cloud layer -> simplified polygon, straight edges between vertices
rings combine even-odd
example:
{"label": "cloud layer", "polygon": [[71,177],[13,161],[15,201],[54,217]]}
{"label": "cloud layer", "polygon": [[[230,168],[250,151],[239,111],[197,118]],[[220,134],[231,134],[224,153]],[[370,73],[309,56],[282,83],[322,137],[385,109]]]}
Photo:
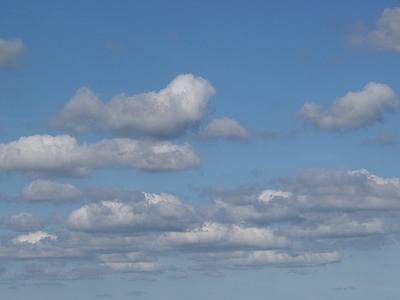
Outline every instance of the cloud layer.
{"label": "cloud layer", "polygon": [[[305,267],[341,262],[340,249],[347,247],[377,247],[385,243],[399,228],[395,226],[400,210],[400,178],[383,178],[364,170],[326,169],[313,169],[300,172],[296,177],[284,182],[281,190],[261,190],[256,186],[241,187],[233,190],[215,189],[213,193],[208,193],[213,199],[210,205],[198,207],[183,203],[174,195],[124,191],[81,191],[93,200],[71,211],[66,222],[55,230],[44,220],[27,213],[0,217],[1,226],[15,233],[0,238],[0,256],[4,259],[70,259],[78,261],[85,257],[85,263],[71,270],[61,270],[54,274],[54,280],[66,280],[97,277],[115,273],[161,273],[169,269],[158,256],[183,254],[187,256],[190,270],[222,275],[223,269],[242,269],[272,267]],[[23,188],[25,196],[36,201],[48,200],[47,193],[58,186],[67,198],[78,191],[71,185],[37,180]],[[46,269],[43,265],[28,265],[24,276],[46,278]]]}
{"label": "cloud layer", "polygon": [[314,103],[306,103],[298,112],[298,116],[312,125],[315,129],[322,130],[342,131],[343,130],[353,130],[367,127],[379,122],[383,122],[383,111],[393,111],[398,108],[398,103],[397,97],[392,89],[388,85],[370,82],[359,92],[349,92],[346,96],[334,100],[329,108],[325,111],[321,111],[321,106]]}

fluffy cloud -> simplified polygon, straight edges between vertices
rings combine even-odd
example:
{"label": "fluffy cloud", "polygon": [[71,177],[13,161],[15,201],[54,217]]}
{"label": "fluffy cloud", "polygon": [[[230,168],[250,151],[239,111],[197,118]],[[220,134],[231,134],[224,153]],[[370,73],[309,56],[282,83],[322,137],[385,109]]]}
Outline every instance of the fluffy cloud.
{"label": "fluffy cloud", "polygon": [[215,119],[203,129],[202,134],[205,138],[221,138],[231,140],[245,140],[249,138],[249,134],[236,120],[228,118],[224,118],[220,119]]}
{"label": "fluffy cloud", "polygon": [[[295,267],[314,266],[340,262],[341,258],[338,250],[347,247],[363,247],[368,248],[380,245],[398,231],[396,224],[400,209],[400,178],[383,178],[363,170],[304,170],[291,180],[285,179],[280,190],[262,189],[256,186],[245,186],[231,190],[215,189],[214,194],[217,198],[209,205],[198,207],[184,204],[173,195],[123,191],[99,191],[103,198],[93,197],[92,201],[72,211],[68,217],[66,228],[47,230],[44,223],[40,228],[35,218],[27,213],[1,218],[1,227],[16,230],[33,230],[28,233],[3,235],[0,239],[0,259],[62,259],[84,260],[88,263],[70,271],[53,272],[54,280],[68,280],[84,278],[96,278],[106,274],[140,272],[157,273],[170,269],[158,260],[157,256],[185,254],[194,263],[188,269],[221,274],[215,271],[222,269],[244,269],[270,267]],[[50,279],[47,269],[30,266],[25,272],[28,278]]]}
{"label": "fluffy cloud", "polygon": [[383,113],[385,110],[392,111],[396,109],[398,105],[397,97],[392,89],[388,85],[371,82],[366,85],[362,91],[358,92],[349,92],[346,96],[334,100],[331,106],[325,111],[321,113],[321,106],[314,103],[307,103],[298,111],[298,115],[306,121],[312,124],[315,129],[322,130],[331,130],[336,131],[365,128],[383,120]]}
{"label": "fluffy cloud", "polygon": [[40,180],[40,179],[32,182],[24,187],[21,193],[22,199],[28,201],[38,202],[43,201],[57,202],[70,201],[76,200],[82,196],[82,192],[76,187],[71,184],[64,184],[51,181],[47,180]]}
{"label": "fluffy cloud", "polygon": [[129,201],[122,202],[117,200],[111,201],[102,201],[99,203],[90,203],[74,211],[69,215],[67,224],[70,228],[87,231],[118,231],[130,229],[143,230],[182,230],[196,223],[198,217],[193,207],[184,204],[171,195],[167,194],[156,195],[156,194],[143,193],[134,199]]}
{"label": "fluffy cloud", "polygon": [[205,115],[208,105],[209,98],[215,91],[211,84],[206,80],[200,77],[195,77],[191,74],[178,75],[166,88],[157,92],[151,92],[130,96],[123,94],[115,96],[107,103],[103,102],[88,88],[84,87],[78,90],[75,95],[55,117],[49,123],[51,127],[79,133],[108,129],[120,135],[129,136],[176,137],[192,127],[199,125]]}
{"label": "fluffy cloud", "polygon": [[[21,171],[33,176],[83,176],[97,168],[112,167],[137,168],[142,170],[155,172],[160,171],[176,171],[199,166],[199,157],[187,143],[181,146],[168,142],[135,141],[128,139],[120,139],[102,140],[98,143],[78,145],[77,140],[69,135],[52,136],[48,135],[36,135],[27,137],[22,137],[16,141],[5,144],[0,144],[0,171],[4,172]],[[44,186],[43,182],[39,185]]]}
{"label": "fluffy cloud", "polygon": [[11,41],[4,40],[0,39],[0,69],[12,69],[18,66],[20,57],[24,53],[25,49],[25,47],[22,41],[23,40],[18,39]]}
{"label": "fluffy cloud", "polygon": [[357,31],[352,32],[349,36],[349,45],[354,47],[361,46],[369,46],[374,47],[379,49],[395,51],[400,53],[400,8],[395,8],[391,9],[385,9],[380,18],[377,22],[378,29],[373,31],[368,32],[361,24]]}
{"label": "fluffy cloud", "polygon": [[272,249],[277,248],[283,248],[291,246],[289,240],[284,237],[275,236],[273,231],[267,228],[243,227],[244,226],[234,225],[229,226],[213,222],[205,222],[202,226],[186,232],[170,232],[163,234],[160,238],[161,244],[166,244],[171,247],[183,247],[208,248],[223,247],[246,248]]}

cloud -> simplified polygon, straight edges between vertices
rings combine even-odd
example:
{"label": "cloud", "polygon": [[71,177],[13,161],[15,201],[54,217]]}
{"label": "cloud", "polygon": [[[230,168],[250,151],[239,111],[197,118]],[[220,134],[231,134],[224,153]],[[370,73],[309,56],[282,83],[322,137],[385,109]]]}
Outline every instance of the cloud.
{"label": "cloud", "polygon": [[354,31],[350,34],[348,38],[348,42],[351,47],[370,46],[378,49],[385,50],[389,50],[397,52],[400,52],[400,8],[394,8],[390,9],[385,9],[380,18],[376,23],[378,29],[371,31],[366,30],[362,24],[358,26],[358,29]]}
{"label": "cloud", "polygon": [[398,108],[398,103],[397,97],[392,89],[388,85],[371,82],[366,85],[362,91],[358,92],[350,92],[344,97],[334,100],[329,108],[325,111],[321,113],[321,106],[314,103],[306,103],[297,113],[300,118],[309,123],[317,130],[329,130],[333,131],[354,130],[367,127],[379,122],[383,122],[383,111],[393,111]]}
{"label": "cloud", "polygon": [[22,41],[23,40],[18,39],[10,41],[0,39],[0,69],[12,69],[16,68],[19,64],[19,60],[25,50],[25,47]]}
{"label": "cloud", "polygon": [[51,127],[68,131],[82,133],[101,130],[110,130],[118,135],[129,136],[147,136],[159,138],[167,138],[176,137],[182,134],[188,129],[198,126],[206,114],[209,98],[215,91],[212,85],[206,80],[200,77],[195,77],[191,74],[184,74],[176,77],[166,88],[156,92],[151,92],[130,96],[123,94],[115,96],[108,102],[103,102],[87,87],[80,88],[72,99],[65,105],[63,109],[52,118],[49,123]]}
{"label": "cloud", "polygon": [[21,212],[21,213],[7,217],[3,217],[5,216],[0,217],[0,224],[2,228],[9,229],[17,231],[26,231],[37,230],[45,226],[46,222],[42,219],[39,219],[35,218],[33,214],[26,212]]}
{"label": "cloud", "polygon": [[[0,171],[5,172],[21,171],[31,176],[52,176],[56,177],[69,176],[77,177],[86,175],[95,169],[109,167],[137,168],[143,170],[152,172],[167,171],[176,171],[199,166],[200,162],[198,156],[188,144],[178,145],[168,142],[135,141],[123,138],[119,139],[103,140],[97,143],[78,145],[77,140],[70,135],[59,135],[55,136],[45,135],[35,135],[27,137],[22,137],[16,141],[0,145]],[[48,189],[52,184],[40,182],[38,188],[46,185]]]}
{"label": "cloud", "polygon": [[67,201],[73,201],[78,199],[82,196],[82,192],[76,187],[71,184],[64,184],[51,181],[47,180],[43,180],[39,179],[32,182],[24,187],[21,193],[21,196],[23,200],[34,202],[40,202],[47,201],[57,203]]}
{"label": "cloud", "polygon": [[220,138],[230,140],[247,140],[250,136],[246,129],[243,128],[236,120],[228,118],[224,118],[220,119],[215,119],[203,129],[201,133],[203,137],[210,138]]}
{"label": "cloud", "polygon": [[107,40],[104,45],[106,49],[110,50],[111,51],[122,53],[124,52],[124,50],[122,46],[111,41],[112,40]]}
{"label": "cloud", "polygon": [[289,240],[284,237],[275,236],[273,231],[267,228],[244,227],[239,225],[233,225],[229,226],[213,222],[205,222],[202,226],[186,232],[168,232],[161,235],[159,239],[161,243],[166,244],[171,247],[183,247],[208,248],[222,247],[247,248],[273,249],[280,248],[285,248],[290,246]]}
{"label": "cloud", "polygon": [[178,199],[171,195],[167,194],[156,194],[144,193],[129,201],[124,201],[115,200],[113,201],[105,200],[98,203],[91,203],[71,212],[67,223],[70,228],[87,231],[118,231],[130,229],[143,230],[182,230],[194,225],[198,217],[193,207],[181,203]]}
{"label": "cloud", "polygon": [[183,203],[175,196],[164,193],[160,194],[124,191],[109,191],[99,188],[99,195],[92,191],[92,201],[72,211],[65,225],[58,224],[56,230],[46,222],[39,228],[38,220],[28,213],[1,218],[2,228],[29,231],[22,234],[18,232],[0,236],[0,258],[7,260],[61,259],[66,262],[86,261],[83,265],[70,270],[64,270],[69,264],[57,266],[61,270],[49,272],[51,268],[30,265],[25,268],[24,277],[45,280],[76,280],[84,278],[98,278],[111,274],[134,273],[157,274],[171,269],[179,273],[177,268],[166,267],[157,256],[186,255],[189,263],[188,270],[200,271],[207,276],[221,276],[218,270],[230,269],[241,270],[272,267],[307,267],[341,262],[340,249],[377,247],[390,240],[400,230],[397,225],[400,208],[400,178],[382,178],[365,170],[325,169],[313,169],[300,172],[293,178],[281,182],[281,189],[262,189],[254,184],[230,190],[218,188],[208,195],[215,198],[210,204],[197,207]]}
{"label": "cloud", "polygon": [[17,244],[22,243],[37,244],[41,242],[43,240],[56,240],[57,238],[56,236],[40,231],[36,231],[38,232],[33,232],[26,235],[20,235],[16,237],[13,239],[13,243]]}
{"label": "cloud", "polygon": [[362,142],[363,145],[367,145],[374,144],[386,146],[392,146],[396,144],[397,142],[397,137],[396,133],[392,132],[388,132],[380,134],[378,136],[371,138],[364,139]]}

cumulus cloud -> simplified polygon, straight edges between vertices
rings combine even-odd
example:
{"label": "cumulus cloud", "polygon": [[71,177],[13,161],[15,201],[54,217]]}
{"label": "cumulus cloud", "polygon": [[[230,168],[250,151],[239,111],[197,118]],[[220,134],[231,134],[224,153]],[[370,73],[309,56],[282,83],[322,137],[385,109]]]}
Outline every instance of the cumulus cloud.
{"label": "cumulus cloud", "polygon": [[19,64],[19,60],[25,50],[25,47],[22,41],[23,40],[18,39],[10,41],[0,39],[0,69],[12,69],[16,68]]}
{"label": "cumulus cloud", "polygon": [[156,92],[150,92],[131,96],[124,94],[116,95],[108,102],[104,102],[87,87],[80,88],[64,108],[51,119],[49,123],[51,127],[68,131],[81,133],[106,129],[123,136],[148,136],[162,138],[178,137],[188,129],[198,126],[206,114],[209,98],[215,91],[212,85],[206,80],[200,77],[195,77],[191,74],[184,74],[176,77],[166,88]]}
{"label": "cumulus cloud", "polygon": [[47,180],[43,180],[39,179],[32,182],[24,187],[21,193],[21,196],[23,200],[35,202],[47,201],[56,203],[66,201],[74,201],[82,196],[82,192],[76,187],[71,184],[64,184]]}
{"label": "cumulus cloud", "polygon": [[218,246],[228,247],[232,246],[236,248],[259,248],[266,249],[283,248],[291,246],[289,240],[284,237],[275,236],[273,231],[267,228],[243,227],[244,226],[234,225],[229,226],[213,222],[205,222],[202,226],[186,232],[168,232],[164,234],[159,238],[162,244],[166,244],[171,247],[187,247],[187,246],[199,248],[214,248]]}
{"label": "cumulus cloud", "polygon": [[[200,163],[198,156],[188,144],[178,145],[168,142],[137,141],[123,138],[110,140],[104,139],[97,143],[79,145],[74,137],[67,135],[52,136],[48,135],[33,135],[35,136],[22,137],[16,141],[0,145],[0,171],[4,172],[21,171],[33,176],[85,176],[94,169],[108,167],[136,168],[150,172],[165,171],[177,171],[189,168],[197,167]],[[51,184],[40,182],[39,186],[51,187]]]}
{"label": "cumulus cloud", "polygon": [[378,21],[376,23],[377,29],[372,31],[368,31],[362,24],[354,31],[349,35],[348,42],[351,47],[368,46],[384,50],[389,50],[397,52],[400,52],[400,8],[394,8],[390,9],[385,9]]}
{"label": "cumulus cloud", "polygon": [[[14,233],[0,237],[0,259],[62,259],[85,260],[86,264],[69,271],[58,271],[53,273],[54,280],[72,280],[84,278],[98,278],[103,275],[119,273],[157,273],[173,269],[158,261],[158,255],[188,255],[190,270],[206,272],[206,276],[221,276],[218,270],[229,269],[246,269],[272,267],[307,267],[341,262],[339,250],[348,247],[362,247],[369,248],[380,245],[398,231],[396,224],[400,209],[400,178],[385,178],[372,174],[365,170],[326,169],[304,170],[293,178],[281,182],[281,189],[261,189],[257,186],[244,186],[233,190],[215,189],[212,204],[198,207],[183,203],[176,197],[170,194],[158,194],[139,192],[119,191],[102,193],[103,199],[95,197],[88,203],[72,211],[68,217],[66,226],[54,232],[47,229],[45,224],[39,228],[35,218],[27,213],[1,218],[1,226],[8,229],[30,231],[29,233]],[[35,275],[44,280],[51,280],[45,268],[30,265],[25,271],[29,279]]]}
{"label": "cumulus cloud", "polygon": [[106,200],[96,203],[91,203],[71,212],[67,223],[70,228],[87,231],[118,231],[130,229],[143,230],[182,230],[195,224],[198,217],[193,207],[182,203],[172,195],[166,194],[157,195],[157,194],[144,193],[135,198],[125,202],[117,200],[112,201]]}
{"label": "cumulus cloud", "polygon": [[209,138],[219,138],[231,140],[245,140],[249,138],[249,134],[246,129],[241,126],[236,120],[228,118],[224,118],[220,119],[215,119],[202,130],[202,136]]}
{"label": "cumulus cloud", "polygon": [[383,111],[394,111],[398,106],[398,102],[397,97],[392,89],[388,85],[371,82],[366,85],[362,91],[358,92],[350,92],[344,97],[336,99],[327,110],[322,112],[320,105],[313,103],[306,103],[297,113],[300,118],[309,123],[317,130],[329,130],[333,131],[354,130],[367,127],[379,122],[383,122]]}

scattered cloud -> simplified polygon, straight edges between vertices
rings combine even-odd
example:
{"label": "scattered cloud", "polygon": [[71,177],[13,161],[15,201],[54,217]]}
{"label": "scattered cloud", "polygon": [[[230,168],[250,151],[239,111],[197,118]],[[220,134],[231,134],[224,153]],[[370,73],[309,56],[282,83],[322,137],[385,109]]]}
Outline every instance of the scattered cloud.
{"label": "scattered cloud", "polygon": [[5,40],[0,39],[0,69],[15,69],[19,64],[20,57],[22,56],[25,51],[25,46],[21,39],[16,39],[11,41]]}
{"label": "scattered cloud", "polygon": [[119,135],[132,137],[145,136],[160,138],[167,138],[176,137],[182,134],[188,129],[197,127],[203,119],[206,113],[210,96],[215,93],[214,87],[206,80],[200,77],[195,77],[191,74],[184,74],[176,77],[166,88],[156,92],[150,92],[131,96],[124,94],[116,95],[108,102],[104,102],[87,87],[80,88],[72,99],[67,103],[63,109],[50,120],[49,125],[53,128],[80,133],[102,130],[109,130]]}
{"label": "scattered cloud", "polygon": [[189,276],[186,272],[182,271],[180,272],[179,272],[169,275],[168,278],[177,279],[181,279],[188,278]]}
{"label": "scattered cloud", "polygon": [[346,96],[334,100],[329,108],[325,111],[321,112],[321,106],[314,103],[307,103],[297,112],[298,116],[318,130],[342,131],[347,130],[354,130],[367,127],[383,121],[383,111],[394,111],[398,106],[399,102],[393,90],[388,85],[371,82],[366,85],[362,91],[358,92],[349,92]]}
{"label": "scattered cloud", "polygon": [[124,52],[124,50],[122,46],[110,40],[107,40],[104,45],[106,49],[110,50],[110,51],[122,53]]}
{"label": "scattered cloud", "polygon": [[349,46],[353,47],[368,46],[379,49],[400,52],[400,8],[386,8],[376,23],[377,29],[372,31],[368,31],[363,25],[364,24],[359,24],[358,28],[350,34],[348,38],[348,42]]}
{"label": "scattered cloud", "polygon": [[[73,269],[64,264],[54,264],[48,268],[43,265],[26,264],[24,272],[25,278],[47,281],[58,281],[97,278],[112,274],[136,273],[141,274],[156,274],[173,270],[172,278],[185,278],[187,273],[165,265],[157,258],[169,255],[187,255],[190,270],[202,272],[205,276],[222,277],[221,270],[241,270],[270,267],[308,267],[341,262],[340,249],[359,247],[369,248],[380,245],[399,229],[392,221],[399,216],[400,178],[383,178],[364,170],[326,169],[304,170],[290,180],[283,181],[281,190],[263,189],[255,185],[245,186],[230,190],[216,189],[208,195],[214,198],[211,204],[199,207],[183,203],[176,197],[170,194],[154,194],[142,192],[118,191],[101,193],[103,198],[93,197],[90,202],[72,211],[64,227],[58,224],[57,229],[27,213],[1,218],[1,227],[24,232],[13,233],[0,239],[0,258],[23,260],[30,259],[55,260],[66,259],[86,262]],[[148,276],[142,275],[135,280],[150,280]]]}
{"label": "scattered cloud", "polygon": [[[109,140],[105,139],[97,143],[79,145],[74,137],[67,135],[52,136],[48,135],[33,135],[35,136],[22,137],[15,141],[0,145],[0,171],[5,172],[21,171],[30,176],[40,176],[57,177],[70,176],[74,177],[85,176],[94,169],[110,167],[137,168],[146,171],[154,172],[165,171],[176,171],[199,166],[200,159],[189,144],[179,145],[168,142],[137,141],[125,138],[113,139]],[[40,182],[33,186],[26,188],[25,193],[30,196],[40,188],[42,194],[44,189],[54,187],[54,183]],[[64,185],[62,189],[70,189],[73,187]]]}
{"label": "scattered cloud", "polygon": [[230,140],[245,140],[249,139],[249,134],[246,129],[241,126],[236,120],[228,118],[224,118],[220,119],[215,119],[202,130],[202,136],[206,138],[220,138]]}
{"label": "scattered cloud", "polygon": [[78,199],[82,196],[82,192],[76,187],[71,184],[64,184],[52,181],[39,179],[32,182],[24,187],[21,193],[21,199],[26,201],[37,202],[48,202],[59,203],[67,201],[73,201]]}
{"label": "scattered cloud", "polygon": [[371,138],[364,139],[362,142],[363,145],[369,145],[374,144],[386,146],[392,146],[398,143],[396,133],[392,132],[386,132],[384,133],[378,135],[378,136]]}

